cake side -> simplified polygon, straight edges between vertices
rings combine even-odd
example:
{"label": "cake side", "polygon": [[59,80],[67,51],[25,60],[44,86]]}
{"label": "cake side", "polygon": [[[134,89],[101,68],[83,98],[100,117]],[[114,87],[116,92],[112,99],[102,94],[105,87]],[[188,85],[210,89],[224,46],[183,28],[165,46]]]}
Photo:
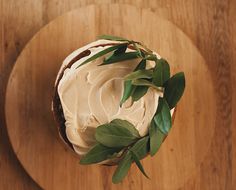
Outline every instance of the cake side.
{"label": "cake side", "polygon": [[61,103],[58,93],[57,89],[59,82],[61,79],[63,75],[63,73],[65,69],[70,67],[74,62],[90,54],[90,52],[89,50],[85,50],[76,56],[66,65],[64,67],[59,74],[55,84],[54,91],[53,99],[52,104],[52,109],[54,116],[54,118],[58,125],[58,128],[59,134],[62,139],[69,147],[73,149],[73,147],[66,135],[65,128],[66,128],[65,123],[66,120],[65,120]]}

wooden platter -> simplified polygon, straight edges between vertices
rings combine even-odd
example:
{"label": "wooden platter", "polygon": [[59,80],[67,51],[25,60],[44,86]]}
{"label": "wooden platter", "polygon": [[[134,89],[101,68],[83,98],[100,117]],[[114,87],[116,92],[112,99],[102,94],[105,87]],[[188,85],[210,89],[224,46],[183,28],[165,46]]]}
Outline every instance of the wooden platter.
{"label": "wooden platter", "polygon": [[[7,127],[11,143],[17,157],[30,176],[44,189],[99,189],[154,189],[179,189],[190,179],[194,176],[208,151],[215,128],[216,113],[215,109],[216,99],[212,81],[209,74],[212,71],[207,68],[204,59],[189,38],[177,27],[170,22],[161,18],[157,14],[145,9],[141,9],[128,5],[112,4],[108,5],[92,5],[75,10],[59,17],[40,30],[26,46],[17,60],[8,82],[5,107]],[[79,165],[78,158],[60,143],[51,111],[51,103],[55,79],[60,66],[64,58],[72,51],[94,40],[99,34],[113,34],[145,42],[147,46],[156,51],[169,61],[173,73],[179,71],[184,71],[186,76],[186,90],[183,98],[179,104],[174,125],[168,137],[155,157],[148,157],[142,161],[151,180],[145,179],[134,165],[126,178],[121,184],[115,185],[110,182],[115,167],[99,166],[95,165],[87,166]],[[203,83],[200,81],[208,81]]]}

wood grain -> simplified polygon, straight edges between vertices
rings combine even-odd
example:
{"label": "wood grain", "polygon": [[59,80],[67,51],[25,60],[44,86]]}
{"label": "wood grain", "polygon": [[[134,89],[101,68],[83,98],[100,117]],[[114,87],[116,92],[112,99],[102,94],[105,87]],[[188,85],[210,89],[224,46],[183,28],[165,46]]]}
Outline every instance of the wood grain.
{"label": "wood grain", "polygon": [[[236,180],[235,177],[235,160],[236,156],[235,145],[235,130],[232,124],[236,122],[235,117],[236,98],[234,85],[236,81],[235,73],[236,71],[235,63],[236,59],[236,39],[234,34],[236,30],[235,21],[236,0],[229,1],[213,0],[208,1],[202,0],[197,1],[167,0],[154,1],[150,0],[144,1],[140,0],[136,1],[130,0],[106,1],[107,0],[95,1],[99,3],[115,2],[132,4],[141,7],[147,8],[159,15],[170,20],[182,29],[190,37],[200,50],[213,74],[214,83],[218,86],[223,84],[225,94],[218,94],[217,110],[221,112],[228,112],[216,121],[216,129],[211,146],[205,158],[205,162],[200,167],[196,175],[189,180],[182,189],[233,189]],[[39,0],[26,2],[22,0],[15,1],[11,0],[5,1],[1,0],[1,17],[0,72],[0,118],[1,122],[0,135],[0,172],[2,177],[0,183],[0,189],[7,189],[38,189],[37,185],[33,183],[23,170],[15,158],[10,146],[5,127],[3,107],[7,79],[17,56],[29,39],[44,25],[57,16],[75,8],[88,4],[96,2],[91,0],[79,1],[72,0],[68,1],[62,0],[39,1]],[[221,65],[224,65],[227,71],[231,70],[231,72],[222,71]],[[227,101],[223,101],[226,96]],[[14,185],[11,184],[14,180]]]}
{"label": "wood grain", "polygon": [[[144,9],[139,9],[129,5],[117,5],[90,6],[78,9],[60,17],[39,31],[27,45],[19,57],[9,79],[6,97],[6,120],[10,139],[16,155],[24,167],[37,183],[45,189],[75,189],[79,188],[92,189],[103,189],[105,183],[108,189],[123,189],[129,185],[132,180],[134,184],[131,189],[140,189],[144,187],[148,189],[176,189],[182,187],[191,177],[202,162],[209,148],[214,130],[216,117],[215,104],[216,100],[211,77],[206,73],[211,73],[197,49],[183,32],[170,22],[161,18],[156,14]],[[185,71],[187,81],[185,99],[179,104],[178,111],[175,121],[175,126],[156,157],[145,159],[144,164],[149,172],[152,180],[147,180],[133,167],[127,179],[121,185],[113,186],[110,179],[115,167],[110,167],[104,176],[104,167],[96,166],[81,167],[78,163],[78,159],[60,145],[56,137],[55,130],[50,128],[55,126],[51,111],[51,103],[55,78],[63,59],[73,50],[93,40],[99,35],[108,33],[133,39],[137,39],[146,43],[148,47],[158,52],[169,61],[173,72]],[[65,172],[73,173],[73,178]],[[201,79],[208,82],[203,84]],[[86,179],[82,176],[91,176]],[[141,24],[145,29],[141,28]]]}

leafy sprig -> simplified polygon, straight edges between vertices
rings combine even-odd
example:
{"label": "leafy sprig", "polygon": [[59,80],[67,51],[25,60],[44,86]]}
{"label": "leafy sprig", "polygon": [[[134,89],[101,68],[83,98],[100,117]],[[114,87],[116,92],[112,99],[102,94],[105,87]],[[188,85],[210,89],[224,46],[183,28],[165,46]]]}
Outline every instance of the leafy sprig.
{"label": "leafy sprig", "polygon": [[[95,133],[96,143],[92,149],[80,160],[80,164],[93,164],[115,158],[120,160],[117,168],[112,178],[113,183],[119,183],[127,174],[132,162],[135,162],[137,166],[144,175],[144,176],[148,177],[140,161],[142,159],[149,154],[153,157],[159,149],[161,145],[171,128],[172,122],[170,110],[174,108],[182,96],[185,88],[185,77],[183,72],[179,72],[171,77],[169,63],[164,59],[159,59],[153,52],[140,42],[126,39],[121,37],[107,35],[103,35],[98,38],[107,40],[118,41],[113,45],[103,50],[92,56],[83,62],[80,66],[109,53],[109,55],[104,58],[102,65],[113,64],[115,63],[132,59],[140,59],[140,61],[134,70],[134,71],[124,77],[124,91],[120,103],[120,107],[127,99],[132,98],[132,101],[137,101],[146,94],[149,88],[153,88],[154,89],[162,94],[159,98],[156,112],[150,123],[148,134],[141,137],[134,125],[125,120],[117,119],[114,120],[109,123],[98,126]],[[146,69],[147,61],[151,61],[155,63],[154,68]],[[128,48],[134,50],[130,52],[126,52]]]}

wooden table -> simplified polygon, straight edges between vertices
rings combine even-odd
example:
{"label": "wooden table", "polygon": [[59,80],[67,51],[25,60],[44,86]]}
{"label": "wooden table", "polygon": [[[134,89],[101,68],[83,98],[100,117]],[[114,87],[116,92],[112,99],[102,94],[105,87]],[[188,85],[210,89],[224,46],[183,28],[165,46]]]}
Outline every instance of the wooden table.
{"label": "wooden table", "polygon": [[[235,114],[236,100],[234,85],[236,81],[236,51],[236,37],[232,34],[236,33],[236,1],[205,0],[195,1],[155,1],[151,0],[147,1],[136,1],[132,0],[116,1],[102,0],[98,3],[125,3],[147,8],[165,18],[170,20],[185,32],[199,49],[202,54],[215,75],[213,79],[219,92],[216,106],[218,110],[224,113],[216,122],[217,126],[211,146],[196,176],[188,181],[182,189],[207,189],[231,190],[236,184],[236,170],[234,169],[235,163],[236,153],[234,145],[236,141],[236,129],[232,126],[236,119]],[[4,108],[5,94],[7,81],[13,65],[17,57],[25,45],[34,34],[43,26],[56,17],[66,12],[82,6],[95,3],[95,0],[77,1],[54,0],[46,1],[29,1],[26,3],[22,0],[8,0],[1,3],[1,18],[0,22],[1,26],[0,67],[0,123],[1,127],[0,146],[0,172],[1,176],[0,185],[0,189],[40,189],[36,183],[26,174],[16,158],[11,148],[7,134],[4,115]]]}

